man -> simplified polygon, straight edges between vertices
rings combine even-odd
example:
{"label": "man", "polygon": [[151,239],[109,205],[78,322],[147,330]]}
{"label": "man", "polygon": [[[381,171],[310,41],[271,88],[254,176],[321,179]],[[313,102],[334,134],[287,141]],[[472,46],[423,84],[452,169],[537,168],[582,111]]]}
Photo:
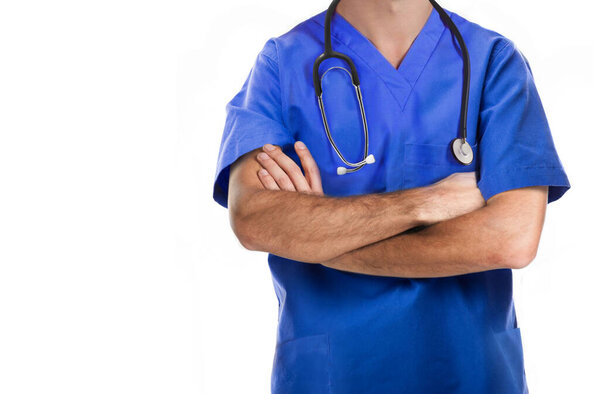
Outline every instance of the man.
{"label": "man", "polygon": [[[450,13],[471,54],[471,82],[468,119],[474,161],[466,166],[454,161],[447,142],[455,136],[459,114],[462,65],[459,46],[438,12],[426,0],[341,0],[330,24],[334,50],[351,55],[360,76],[370,133],[369,148],[378,160],[355,172],[339,176],[335,169],[342,164],[326,137],[310,74],[313,62],[323,50],[324,12],[265,44],[242,90],[229,104],[214,187],[214,200],[229,208],[232,228],[246,249],[267,252],[279,305],[278,337],[271,386],[275,393],[527,393],[521,339],[512,298],[512,270],[526,267],[536,255],[547,204],[561,197],[570,186],[557,154],[527,60],[509,39]],[[319,68],[332,134],[346,156],[360,161],[363,141],[352,88],[342,62],[333,59]]]}

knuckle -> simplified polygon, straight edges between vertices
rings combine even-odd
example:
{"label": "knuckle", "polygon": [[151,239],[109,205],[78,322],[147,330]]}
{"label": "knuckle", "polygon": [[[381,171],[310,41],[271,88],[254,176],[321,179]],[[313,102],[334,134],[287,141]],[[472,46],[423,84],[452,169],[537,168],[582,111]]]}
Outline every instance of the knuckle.
{"label": "knuckle", "polygon": [[291,173],[290,174],[295,172],[297,166],[294,165],[294,163],[290,163],[286,161],[281,161],[283,162],[279,163],[281,168],[285,170],[287,173]]}
{"label": "knuckle", "polygon": [[277,176],[279,177],[275,178],[278,184],[287,184],[289,180],[286,176]]}

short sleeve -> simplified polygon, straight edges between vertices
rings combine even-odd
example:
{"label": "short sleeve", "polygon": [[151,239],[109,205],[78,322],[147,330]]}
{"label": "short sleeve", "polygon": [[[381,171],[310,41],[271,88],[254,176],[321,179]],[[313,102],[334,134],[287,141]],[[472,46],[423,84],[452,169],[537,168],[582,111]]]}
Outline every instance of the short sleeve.
{"label": "short sleeve", "polygon": [[548,203],[557,200],[570,188],[570,184],[557,153],[542,104],[536,88],[528,61],[510,40],[506,40],[492,56],[488,66],[483,93],[479,124],[479,158],[480,162],[478,186],[485,200],[500,192],[523,187],[549,185]]}
{"label": "short sleeve", "polygon": [[230,165],[242,155],[267,143],[283,146],[294,142],[292,135],[286,128],[283,122],[281,93],[276,45],[273,40],[269,40],[257,57],[249,75],[239,92],[226,106],[226,120],[219,151],[213,190],[213,199],[227,209],[227,203]]}

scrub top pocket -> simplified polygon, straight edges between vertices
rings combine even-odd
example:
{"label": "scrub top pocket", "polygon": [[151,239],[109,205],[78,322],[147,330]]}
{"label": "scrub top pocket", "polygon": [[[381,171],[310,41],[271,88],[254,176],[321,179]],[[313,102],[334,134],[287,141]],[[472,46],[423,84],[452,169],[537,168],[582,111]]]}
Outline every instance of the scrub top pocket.
{"label": "scrub top pocket", "polygon": [[276,394],[298,394],[303,393],[326,394],[331,393],[330,385],[329,338],[327,334],[321,334],[312,336],[302,337],[277,344],[271,379],[271,393]]}
{"label": "scrub top pocket", "polygon": [[479,167],[478,148],[478,144],[471,144],[474,157],[470,165],[464,165],[458,162],[452,154],[449,144],[426,144],[406,143],[405,148],[403,167],[404,178],[403,183],[403,189],[426,186],[436,182],[456,172],[468,172],[477,171]]}

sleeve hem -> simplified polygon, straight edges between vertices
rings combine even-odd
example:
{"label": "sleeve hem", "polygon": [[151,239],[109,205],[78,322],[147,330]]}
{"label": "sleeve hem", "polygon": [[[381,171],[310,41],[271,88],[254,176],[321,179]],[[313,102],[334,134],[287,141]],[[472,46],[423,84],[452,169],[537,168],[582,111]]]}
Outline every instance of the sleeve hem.
{"label": "sleeve hem", "polygon": [[228,160],[225,160],[222,164],[222,168],[217,173],[213,188],[213,199],[219,204],[225,208],[228,208],[228,191],[230,167],[239,157],[251,151],[261,147],[267,142],[272,144],[281,146],[282,148],[286,145],[295,143],[293,138],[285,136],[270,136],[268,142],[257,141],[254,143],[247,144]]}
{"label": "sleeve hem", "polygon": [[563,169],[559,167],[521,167],[502,171],[498,171],[486,175],[478,181],[478,186],[485,200],[486,201],[493,196],[502,192],[515,189],[532,186],[549,186],[548,195],[548,204],[560,198],[570,187],[570,183]]}

